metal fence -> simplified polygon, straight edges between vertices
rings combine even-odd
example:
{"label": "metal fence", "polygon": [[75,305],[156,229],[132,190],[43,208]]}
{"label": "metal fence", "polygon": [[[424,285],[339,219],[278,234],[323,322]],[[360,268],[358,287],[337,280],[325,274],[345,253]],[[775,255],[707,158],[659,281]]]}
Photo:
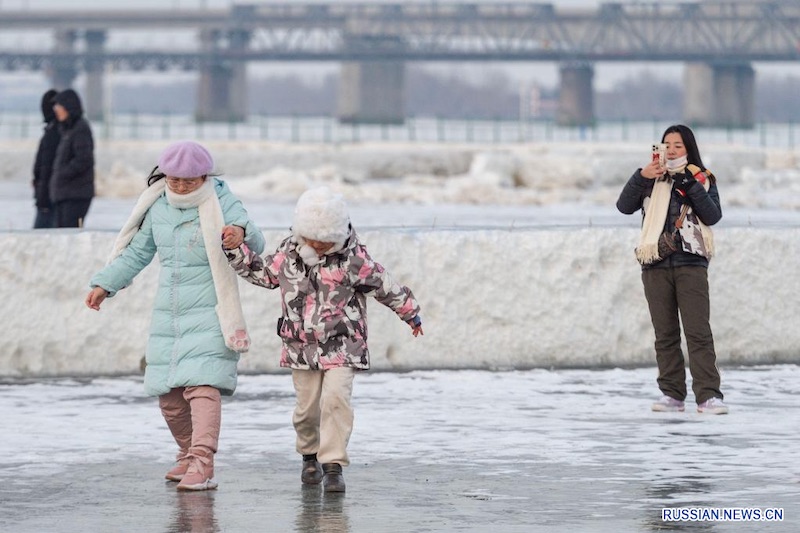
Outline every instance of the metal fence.
{"label": "metal fence", "polygon": [[[346,124],[329,117],[291,117],[256,115],[243,122],[218,123],[197,122],[191,116],[166,114],[158,115],[119,114],[91,124],[96,139],[123,140],[160,140],[183,139],[245,141],[268,141],[298,143],[415,142],[424,143],[481,143],[638,142],[658,139],[669,123],[658,121],[602,121],[591,127],[564,127],[547,120],[514,121],[510,120],[463,120],[428,118],[408,118],[404,124]],[[695,133],[701,143],[732,144],[756,147],[793,149],[800,138],[800,129],[795,123],[760,123],[751,129],[719,128],[696,128]],[[35,139],[41,135],[41,115],[30,113],[0,112],[0,139]]]}

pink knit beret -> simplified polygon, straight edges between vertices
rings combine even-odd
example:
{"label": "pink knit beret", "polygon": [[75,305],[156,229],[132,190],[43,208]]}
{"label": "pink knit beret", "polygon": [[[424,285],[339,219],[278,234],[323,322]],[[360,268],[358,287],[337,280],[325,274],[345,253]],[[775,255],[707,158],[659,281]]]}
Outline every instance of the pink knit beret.
{"label": "pink knit beret", "polygon": [[214,164],[213,159],[208,150],[198,143],[191,141],[180,141],[170,145],[163,151],[158,160],[158,166],[161,171],[168,176],[178,178],[193,178],[206,175],[212,171]]}

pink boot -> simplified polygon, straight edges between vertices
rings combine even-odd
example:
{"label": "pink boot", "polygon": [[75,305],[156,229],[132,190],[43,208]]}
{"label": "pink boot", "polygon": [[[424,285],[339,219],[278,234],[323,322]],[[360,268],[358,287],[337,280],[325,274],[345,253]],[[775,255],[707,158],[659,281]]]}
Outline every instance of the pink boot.
{"label": "pink boot", "polygon": [[181,481],[188,469],[191,461],[187,456],[189,450],[181,449],[176,458],[176,464],[166,473],[165,478],[170,481]]}
{"label": "pink boot", "polygon": [[179,448],[176,458],[177,463],[166,473],[165,478],[170,481],[180,481],[187,471],[190,462],[187,457],[192,441],[192,428],[191,413],[189,404],[183,397],[183,389],[172,389],[169,393],[159,397],[159,402],[162,414]]}
{"label": "pink boot", "polygon": [[221,403],[219,390],[209,386],[195,386],[184,389],[182,396],[190,406],[191,414],[191,444],[185,457],[189,462],[188,467],[177,487],[179,491],[200,491],[216,489],[218,485],[214,478],[214,455],[217,449],[221,417]]}
{"label": "pink boot", "polygon": [[214,473],[213,454],[206,455],[196,454],[191,454],[187,456],[189,463],[188,468],[177,487],[178,491],[203,491],[216,489],[218,485],[214,478]]}

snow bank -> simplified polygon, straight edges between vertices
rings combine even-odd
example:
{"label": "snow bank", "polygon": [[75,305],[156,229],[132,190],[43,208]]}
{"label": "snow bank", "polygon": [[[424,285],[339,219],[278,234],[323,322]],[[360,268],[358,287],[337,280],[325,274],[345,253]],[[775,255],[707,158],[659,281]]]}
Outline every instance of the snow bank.
{"label": "snow bank", "polygon": [[[641,217],[620,215],[613,207],[621,188],[634,169],[647,161],[650,144],[574,143],[479,145],[404,143],[289,144],[248,141],[208,141],[219,170],[274,246],[290,223],[294,201],[310,185],[323,182],[346,195],[353,221],[376,258],[416,293],[422,304],[426,335],[417,339],[387,310],[372,301],[369,333],[375,369],[550,367],[653,364],[653,336],[633,251]],[[143,354],[158,266],[150,266],[133,285],[95,314],[83,305],[88,279],[104,262],[117,231],[126,218],[165,142],[99,140],[96,147],[98,198],[92,203],[85,230],[28,231],[34,216],[29,180],[36,141],[0,141],[0,242],[5,250],[0,265],[3,296],[0,376],[31,376],[128,373],[136,371]],[[800,360],[800,330],[794,323],[794,302],[800,283],[797,270],[800,223],[800,159],[793,150],[761,149],[731,145],[703,145],[704,160],[719,178],[724,217],[715,229],[719,253],[711,266],[712,322],[721,363],[764,363]],[[276,371],[279,346],[273,327],[279,311],[277,294],[245,285],[242,290],[255,347],[240,363],[244,372]]]}
{"label": "snow bank", "polygon": [[[425,336],[414,339],[408,327],[375,301],[369,303],[370,344],[374,369],[393,370],[440,368],[510,368],[654,364],[653,336],[633,249],[638,233],[634,227],[608,228],[496,230],[368,230],[361,235],[375,257],[399,280],[413,289],[422,305]],[[89,277],[102,266],[115,234],[111,232],[55,230],[0,233],[0,245],[4,251],[0,266],[3,334],[0,346],[0,376],[94,375],[137,372],[144,351],[158,268],[155,263],[146,269],[133,285],[105,303],[99,314],[83,306]],[[796,323],[796,296],[800,291],[800,229],[734,227],[716,231],[719,254],[710,267],[712,322],[719,359],[722,364],[800,362],[800,330]],[[240,368],[247,373],[276,371],[280,344],[273,330],[279,311],[278,293],[243,284],[241,290],[254,348],[242,358]],[[284,231],[267,230],[265,236],[274,247],[283,236]]]}
{"label": "snow bank", "polygon": [[[599,205],[613,205],[620,187],[636,168],[647,163],[650,143],[636,143],[429,144],[399,143],[303,144],[252,141],[204,141],[214,156],[217,168],[237,194],[252,200],[294,201],[309,185],[323,183],[341,191],[351,202],[438,204],[546,205],[578,202]],[[749,208],[800,209],[800,160],[795,150],[704,144],[702,150],[705,163],[719,177],[725,205]],[[97,191],[99,196],[109,198],[132,198],[142,190],[147,175],[167,143],[163,141],[112,141],[99,139],[96,148]],[[0,182],[29,182],[36,141],[0,141],[0,157],[4,162],[0,172]]]}

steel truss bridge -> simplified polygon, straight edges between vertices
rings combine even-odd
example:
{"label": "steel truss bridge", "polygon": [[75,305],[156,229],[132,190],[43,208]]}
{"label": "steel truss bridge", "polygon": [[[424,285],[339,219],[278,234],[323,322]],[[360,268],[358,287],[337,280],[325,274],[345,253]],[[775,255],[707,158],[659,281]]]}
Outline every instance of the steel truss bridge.
{"label": "steel truss bridge", "polygon": [[[598,62],[683,62],[741,66],[756,62],[787,62],[800,60],[800,0],[713,0],[686,2],[626,2],[602,4],[598,9],[558,9],[551,4],[523,2],[491,3],[299,3],[236,5],[227,10],[67,11],[0,11],[0,33],[51,31],[53,39],[43,39],[42,49],[0,49],[0,69],[60,71],[62,78],[76,77],[78,71],[97,72],[109,64],[116,70],[228,70],[228,74],[254,61],[329,61],[346,63],[447,61],[454,62],[517,61],[591,65]],[[145,39],[133,46],[115,47],[107,35],[127,31],[162,33],[177,30],[196,33],[196,40],[176,50]]]}
{"label": "steel truss bridge", "polygon": [[735,1],[679,3],[608,3],[595,10],[558,10],[549,4],[524,3],[342,4],[296,4],[236,5],[226,11],[23,11],[0,11],[0,31],[51,30],[58,32],[78,31],[88,34],[118,30],[140,30],[197,29],[201,36],[196,50],[176,51],[152,49],[143,44],[139,50],[0,50],[0,66],[5,69],[37,69],[63,61],[72,61],[84,66],[100,59],[122,68],[198,68],[203,62],[222,59],[240,61],[355,61],[378,60],[424,61],[792,61],[800,59],[800,1],[750,2]]}

